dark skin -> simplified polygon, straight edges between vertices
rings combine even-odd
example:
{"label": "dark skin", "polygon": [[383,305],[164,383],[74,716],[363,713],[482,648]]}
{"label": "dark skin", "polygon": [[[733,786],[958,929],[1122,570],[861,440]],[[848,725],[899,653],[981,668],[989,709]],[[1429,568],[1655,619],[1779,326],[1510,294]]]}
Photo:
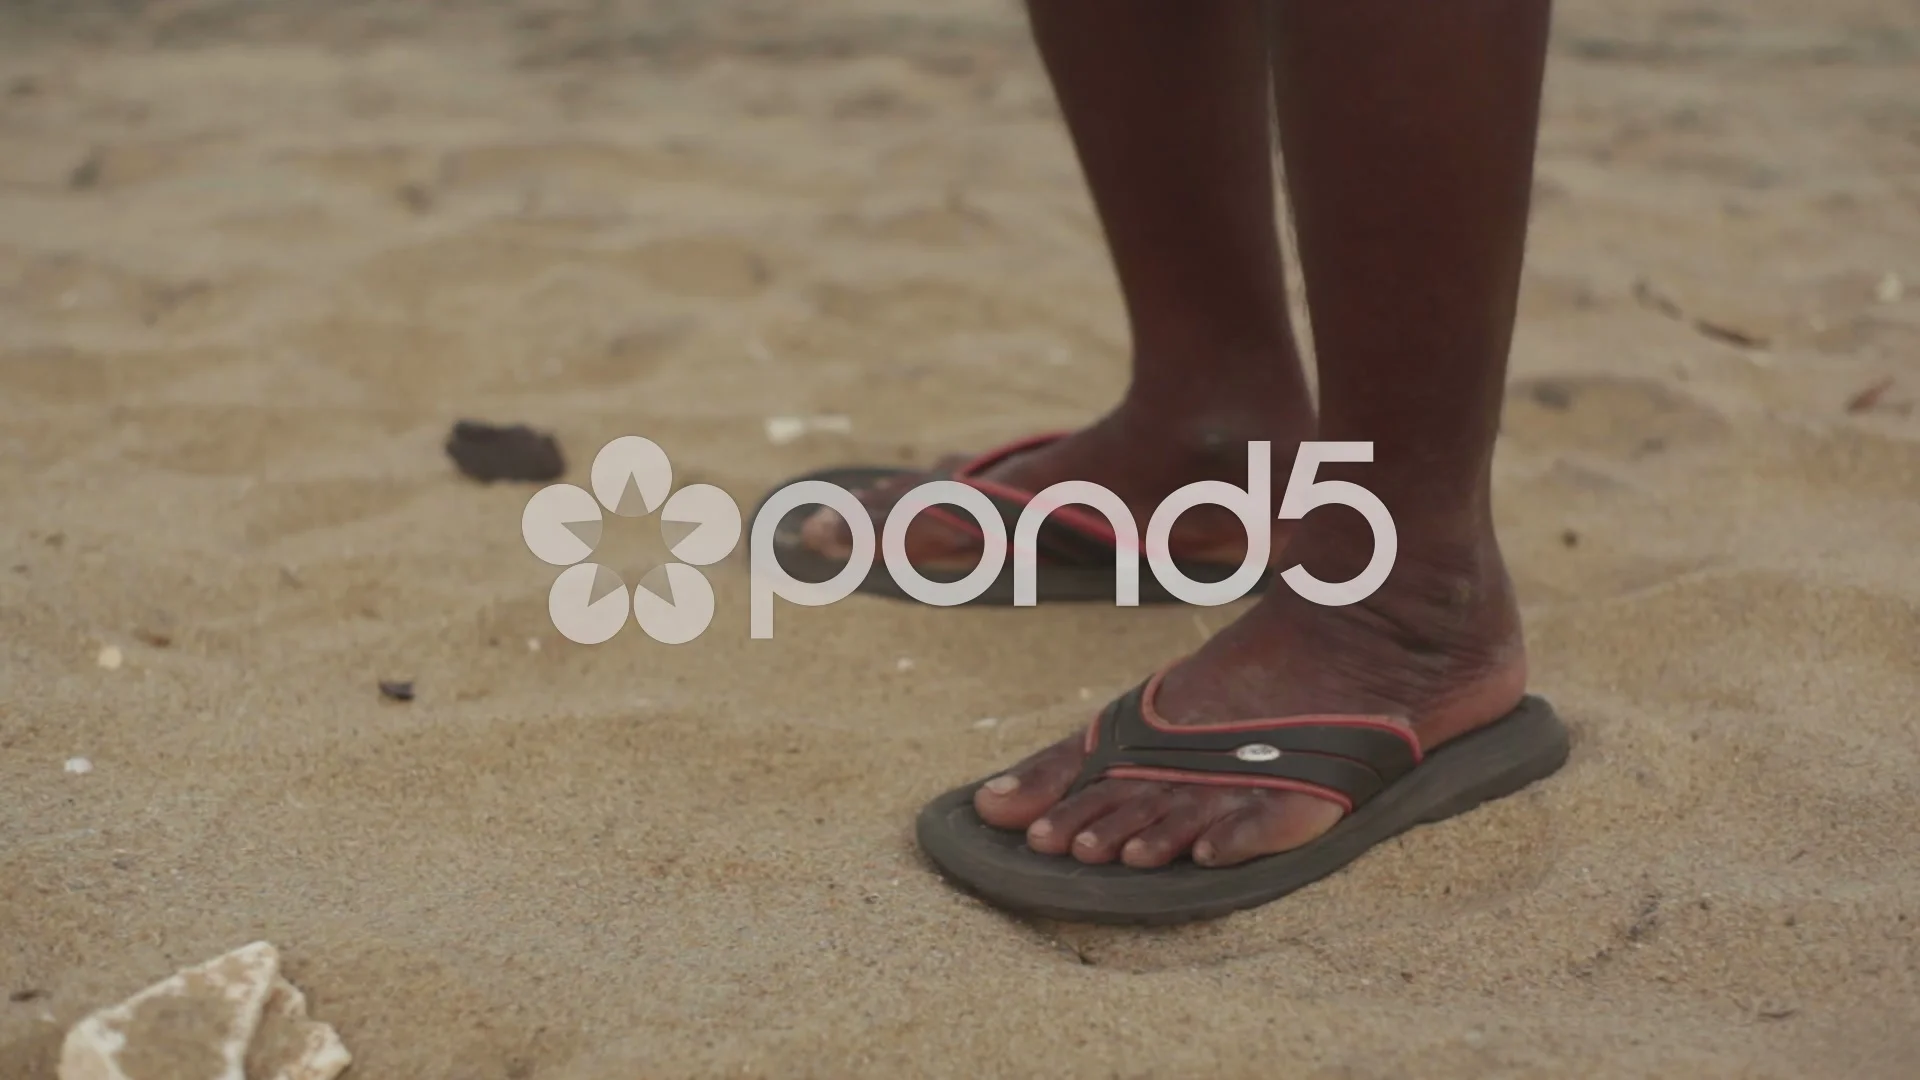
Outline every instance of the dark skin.
{"label": "dark skin", "polygon": [[[1115,410],[1080,434],[998,465],[990,476],[1034,490],[1063,479],[1095,480],[1122,494],[1143,522],[1166,493],[1196,479],[1244,480],[1244,442],[1273,440],[1276,488],[1284,486],[1300,439],[1372,441],[1373,463],[1323,466],[1318,477],[1360,483],[1391,508],[1400,543],[1392,574],[1370,598],[1348,607],[1321,607],[1280,586],[1165,676],[1158,707],[1175,724],[1327,712],[1404,715],[1427,749],[1499,718],[1523,696],[1527,668],[1517,606],[1493,530],[1489,479],[1523,258],[1550,0],[1341,0],[1221,0],[1185,6],[1147,0],[1030,0],[1033,27],[1084,167],[1126,297],[1135,347],[1132,389]],[[1302,846],[1335,824],[1341,809],[1313,794],[1105,779],[1062,801],[1083,754],[1078,732],[994,778],[975,797],[983,820],[1025,832],[1035,851],[1146,868],[1189,854],[1199,864],[1225,866]],[[1269,74],[1319,361],[1320,410],[1313,418],[1285,314],[1267,140]],[[1285,534],[1276,565],[1301,564],[1324,581],[1349,580],[1367,564],[1372,536],[1356,512],[1324,507]],[[1193,513],[1174,539],[1186,554],[1245,550],[1235,522]],[[909,554],[928,562],[975,560],[964,539],[921,517],[909,534]],[[809,522],[809,540],[824,550],[841,549],[846,525],[829,511]],[[878,517],[899,490],[866,493]]]}
{"label": "dark skin", "polygon": [[[1104,229],[1128,312],[1134,355],[1128,392],[1111,413],[1065,440],[1004,462],[985,475],[1033,492],[1064,479],[1093,479],[1119,494],[1143,525],[1167,494],[1197,479],[1245,483],[1247,441],[1271,440],[1277,462],[1290,460],[1299,441],[1312,436],[1313,406],[1288,319],[1275,211],[1265,3],[1242,0],[1188,4],[1042,0],[1029,6],[1031,21]],[[1238,518],[1203,506],[1181,517],[1171,542],[1179,555],[1238,563],[1247,547]],[[978,541],[922,515],[909,527],[907,551],[916,564],[972,566],[980,559]],[[806,528],[812,547],[844,558],[852,543],[843,520],[824,510]],[[880,519],[889,505],[918,481],[908,479],[859,493]]]}

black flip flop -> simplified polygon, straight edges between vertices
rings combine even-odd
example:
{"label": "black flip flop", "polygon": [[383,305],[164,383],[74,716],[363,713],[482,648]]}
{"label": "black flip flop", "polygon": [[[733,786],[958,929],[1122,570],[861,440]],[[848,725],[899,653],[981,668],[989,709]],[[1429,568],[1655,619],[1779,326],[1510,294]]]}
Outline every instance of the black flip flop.
{"label": "black flip flop", "polygon": [[990,827],[972,809],[980,781],[944,794],[922,809],[916,829],[919,845],[944,875],[989,902],[1018,913],[1076,922],[1158,925],[1214,918],[1277,900],[1344,867],[1381,842],[1418,825],[1442,820],[1511,794],[1559,770],[1569,754],[1569,733],[1546,700],[1531,695],[1499,720],[1423,755],[1411,731],[1385,717],[1331,715],[1301,716],[1192,727],[1172,727],[1156,721],[1152,700],[1161,676],[1157,675],[1109,705],[1087,730],[1087,759],[1069,794],[1106,776],[1303,791],[1339,802],[1349,811],[1330,831],[1301,848],[1228,868],[1203,868],[1186,859],[1149,871],[1113,864],[1085,865],[1068,856],[1045,856],[1026,847],[1024,833]]}
{"label": "black flip flop", "polygon": [[[1116,538],[1103,517],[1075,505],[1054,510],[1041,524],[1036,537],[1036,602],[1112,602],[1116,594]],[[979,474],[1009,457],[1059,439],[1061,434],[1048,434],[1023,439],[989,451],[949,471],[866,466],[832,468],[794,477],[780,486],[819,479],[855,493],[896,477],[911,476],[923,481],[956,480],[981,491],[999,511],[1010,537],[1019,516],[1036,494],[984,479]],[[805,504],[786,513],[778,524],[773,541],[776,558],[787,574],[803,582],[821,582],[833,578],[846,566],[845,561],[820,554],[805,543],[800,530],[819,504]],[[893,578],[883,559],[877,558],[857,591],[899,599],[912,599]],[[1013,570],[1011,558],[994,581],[968,604],[987,606],[1014,605]],[[1239,570],[1240,566],[1175,559],[1173,564],[1190,580],[1210,583],[1225,580]],[[1142,559],[1139,569],[1139,600],[1141,604],[1177,602]],[[921,512],[963,532],[980,536],[980,528],[967,514],[936,505]],[[951,582],[965,578],[973,567],[919,569],[930,581]],[[1253,596],[1267,589],[1272,573],[1263,573],[1246,594]]]}

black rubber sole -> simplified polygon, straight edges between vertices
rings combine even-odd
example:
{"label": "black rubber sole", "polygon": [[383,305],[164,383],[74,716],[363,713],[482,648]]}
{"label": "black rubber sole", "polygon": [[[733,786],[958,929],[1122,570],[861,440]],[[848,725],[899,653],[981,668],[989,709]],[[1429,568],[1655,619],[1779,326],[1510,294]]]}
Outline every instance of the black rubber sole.
{"label": "black rubber sole", "polygon": [[[1116,593],[1113,567],[1042,564],[1036,568],[1036,602],[1041,603],[1114,602]],[[803,582],[829,581],[845,567],[845,561],[825,557],[803,543],[800,528],[816,507],[806,504],[786,513],[776,528],[774,542],[775,557],[787,574]],[[844,467],[823,470],[790,479],[784,486],[807,480],[822,480],[853,492],[916,470],[880,467]],[[857,591],[900,600],[913,600],[894,579],[883,559],[877,558]],[[1010,561],[979,596],[967,602],[971,606],[1014,606],[1013,568]],[[1175,560],[1175,566],[1191,580],[1210,583],[1228,579],[1240,567]],[[1144,563],[1140,567],[1139,600],[1142,605],[1181,602],[1169,593]],[[923,577],[936,582],[959,581],[970,573],[972,568],[920,570]],[[1270,587],[1271,571],[1262,574],[1245,595],[1256,596]]]}
{"label": "black rubber sole", "polygon": [[1138,870],[1118,864],[1084,865],[1067,856],[1039,855],[1026,846],[1023,833],[987,826],[973,810],[973,795],[984,779],[941,795],[922,810],[915,825],[919,845],[944,876],[993,905],[1022,914],[1073,922],[1145,925],[1165,925],[1215,918],[1272,902],[1336,872],[1385,840],[1424,823],[1437,822],[1514,793],[1558,771],[1568,758],[1570,743],[1568,729],[1544,699],[1529,695],[1506,716],[1429,754],[1419,766],[1303,848],[1228,868],[1209,869],[1183,860],[1155,870]]}

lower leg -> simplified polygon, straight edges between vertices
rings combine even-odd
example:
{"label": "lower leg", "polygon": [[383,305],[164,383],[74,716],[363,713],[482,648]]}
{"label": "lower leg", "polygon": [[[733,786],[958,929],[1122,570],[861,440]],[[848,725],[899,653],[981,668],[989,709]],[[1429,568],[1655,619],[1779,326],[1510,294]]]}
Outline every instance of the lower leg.
{"label": "lower leg", "polygon": [[[1143,523],[1160,500],[1180,486],[1205,478],[1244,483],[1247,441],[1269,440],[1282,463],[1312,427],[1312,406],[1288,321],[1275,215],[1265,0],[1217,0],[1201,5],[1170,5],[1157,0],[1030,0],[1030,20],[1099,215],[1124,299],[1133,346],[1131,384],[1122,402],[1099,422],[1073,436],[999,464],[987,476],[1031,491],[1068,478],[1101,482],[1133,507]],[[972,543],[923,517],[909,533],[908,551],[919,561],[958,553],[973,561]],[[1210,521],[1204,511],[1186,516],[1174,540],[1221,535],[1226,550],[1244,550],[1244,532],[1229,514]],[[844,523],[829,510],[809,525],[813,546],[831,551],[848,543]],[[882,509],[899,491],[874,493]]]}
{"label": "lower leg", "polygon": [[1372,441],[1374,462],[1327,469],[1323,474],[1361,482],[1387,502],[1409,547],[1482,539],[1491,532],[1489,483],[1524,248],[1549,10],[1548,0],[1452,0],[1448,4],[1408,5],[1379,0],[1333,4],[1281,0],[1276,9],[1276,100],[1320,367],[1321,439]]}
{"label": "lower leg", "polygon": [[1029,0],[1031,24],[1103,227],[1126,306],[1134,353],[1127,407],[1201,428],[1211,421],[1238,433],[1303,419],[1309,403],[1287,317],[1275,219],[1266,0],[1221,0],[1201,5],[1168,5],[1158,0]]}
{"label": "lower leg", "polygon": [[[1461,0],[1425,5],[1389,0],[1279,0],[1275,13],[1276,97],[1322,377],[1321,439],[1373,442],[1373,464],[1323,467],[1321,477],[1351,480],[1376,493],[1396,520],[1400,552],[1386,584],[1362,603],[1330,609],[1278,589],[1166,676],[1159,708],[1173,722],[1197,723],[1313,712],[1387,713],[1408,716],[1429,748],[1499,717],[1521,697],[1526,673],[1516,604],[1491,528],[1489,473],[1521,267],[1549,0]],[[1076,738],[1042,752],[980,792],[975,807],[992,824],[1027,828],[1035,850],[1152,867],[1191,849],[1196,861],[1220,866],[1305,844],[1338,821],[1340,809],[1311,795],[1119,780],[1101,781],[1056,806],[1082,756]],[[1314,511],[1291,539],[1279,565],[1302,564],[1324,581],[1351,579],[1368,562],[1372,540],[1357,513],[1330,507]]]}

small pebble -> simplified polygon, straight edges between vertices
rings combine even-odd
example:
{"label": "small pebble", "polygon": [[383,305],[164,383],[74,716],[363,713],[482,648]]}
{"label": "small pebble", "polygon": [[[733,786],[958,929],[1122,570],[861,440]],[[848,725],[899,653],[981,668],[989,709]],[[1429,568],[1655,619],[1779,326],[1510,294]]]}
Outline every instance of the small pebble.
{"label": "small pebble", "polygon": [[901,657],[896,662],[896,670],[902,672],[911,671],[914,666],[914,661],[906,657]]}
{"label": "small pebble", "polygon": [[776,445],[783,445],[798,439],[806,430],[806,423],[802,418],[786,416],[766,417],[765,430],[768,440]]}
{"label": "small pebble", "polygon": [[1891,272],[1887,272],[1876,286],[1876,297],[1880,302],[1891,304],[1899,301],[1904,296],[1904,283],[1898,274]]}
{"label": "small pebble", "polygon": [[116,646],[108,645],[101,648],[97,656],[97,662],[100,667],[109,670],[117,670],[123,665],[123,652]]}
{"label": "small pebble", "polygon": [[528,638],[525,643],[528,651],[533,653],[537,653],[541,651],[542,645],[540,639],[536,638]]}
{"label": "small pebble", "polygon": [[985,730],[996,727],[1000,722],[999,718],[988,717],[976,721],[973,725],[974,729]]}
{"label": "small pebble", "polygon": [[1092,696],[1090,689],[1084,687],[1079,689],[1078,694],[1080,700],[1090,700]]}
{"label": "small pebble", "polygon": [[66,760],[64,764],[64,771],[69,774],[84,775],[93,771],[93,765],[90,760],[84,757],[74,757]]}
{"label": "small pebble", "polygon": [[812,416],[776,416],[765,418],[765,429],[768,440],[776,445],[785,445],[810,432],[824,432],[840,434],[850,433],[852,429],[850,417],[842,415],[816,415]]}

